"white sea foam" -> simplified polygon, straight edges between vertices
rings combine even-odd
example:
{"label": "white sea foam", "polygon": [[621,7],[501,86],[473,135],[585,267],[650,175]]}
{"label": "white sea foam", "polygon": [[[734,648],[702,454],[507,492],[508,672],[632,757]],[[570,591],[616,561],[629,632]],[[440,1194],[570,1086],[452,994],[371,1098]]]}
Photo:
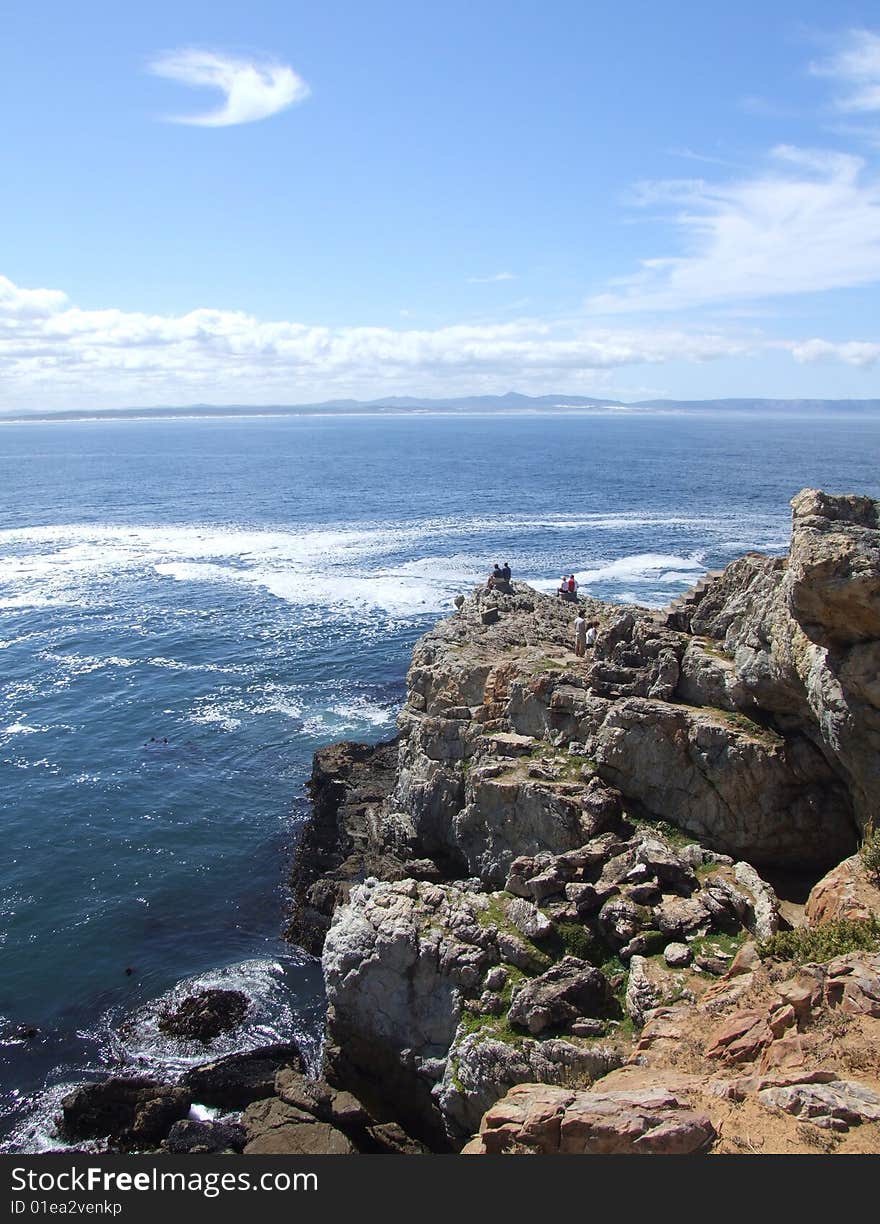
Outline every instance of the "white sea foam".
{"label": "white sea foam", "polygon": [[373,726],[381,726],[391,723],[394,718],[393,710],[370,701],[361,695],[346,702],[341,702],[330,707],[330,712],[347,722],[362,723],[367,723]]}
{"label": "white sea foam", "polygon": [[[227,1054],[277,1042],[296,1040],[307,1060],[314,1061],[318,1051],[316,1040],[296,1014],[296,996],[291,992],[287,970],[307,962],[306,955],[293,953],[282,960],[253,959],[211,970],[180,982],[170,991],[145,1005],[122,1022],[115,1012],[106,1016],[101,1027],[110,1055],[126,1064],[173,1076],[181,1074],[190,1067]],[[248,997],[249,1011],[244,1023],[228,1034],[221,1034],[207,1046],[200,1041],[180,1039],[161,1032],[159,1022],[162,1013],[179,1005],[187,996],[204,989],[240,990]]]}
{"label": "white sea foam", "polygon": [[[636,511],[613,514],[439,517],[417,523],[371,522],[345,528],[319,528],[297,531],[167,525],[128,527],[62,525],[0,531],[0,581],[12,588],[0,606],[15,609],[58,603],[88,603],[109,585],[127,577],[157,575],[183,584],[257,587],[292,605],[334,609],[338,613],[378,612],[392,617],[434,613],[447,609],[452,595],[479,582],[500,551],[527,553],[534,535],[550,531],[573,537],[559,542],[559,554],[578,554],[591,533],[652,529],[685,531],[707,540],[742,525],[737,516],[711,517],[671,515],[646,516]],[[689,560],[673,557],[651,563],[652,554],[638,554],[583,570],[582,582],[625,579],[632,563],[678,571],[691,569]],[[756,519],[753,547],[771,525]],[[467,540],[469,552],[455,551],[455,542]],[[546,541],[538,547],[535,562],[546,552]],[[442,544],[453,545],[448,555]]]}

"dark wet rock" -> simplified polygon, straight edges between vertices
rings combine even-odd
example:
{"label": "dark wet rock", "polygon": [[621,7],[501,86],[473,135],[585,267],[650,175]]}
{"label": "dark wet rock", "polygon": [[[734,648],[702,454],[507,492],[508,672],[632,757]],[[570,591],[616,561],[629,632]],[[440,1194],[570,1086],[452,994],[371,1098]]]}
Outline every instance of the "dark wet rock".
{"label": "dark wet rock", "polygon": [[[319,957],[335,906],[344,902],[352,884],[370,875],[386,879],[402,879],[410,873],[406,865],[407,855],[389,839],[386,843],[375,829],[375,814],[391,793],[395,782],[398,751],[396,740],[374,745],[340,742],[321,749],[315,754],[309,788],[312,801],[312,811],[301,837],[291,876],[292,910],[286,936],[309,952]],[[419,862],[420,878],[429,878],[438,872],[435,864],[422,857]]]}
{"label": "dark wet rock", "polygon": [[186,1088],[166,1085],[148,1078],[113,1077],[100,1082],[81,1086],[62,1098],[61,1131],[72,1140],[109,1137],[112,1142],[124,1147],[154,1146],[163,1140],[174,1123],[187,1115],[193,1100],[192,1094]]}
{"label": "dark wet rock", "polygon": [[181,1083],[200,1104],[230,1110],[242,1109],[253,1102],[273,1095],[276,1075],[282,1068],[290,1067],[302,1071],[303,1061],[298,1047],[292,1044],[277,1044],[260,1048],[241,1054],[235,1054],[192,1069],[185,1074]]}
{"label": "dark wet rock", "polygon": [[275,1098],[253,1102],[245,1111],[242,1121],[248,1140],[244,1150],[244,1155],[354,1155],[357,1150],[352,1142],[341,1130]]}
{"label": "dark wet rock", "polygon": [[182,1039],[192,1039],[208,1043],[221,1034],[233,1030],[242,1024],[246,1017],[250,1006],[247,996],[242,991],[219,989],[206,989],[186,997],[177,1007],[165,1009],[159,1016],[158,1027],[164,1033]]}
{"label": "dark wet rock", "polygon": [[222,1121],[208,1121],[184,1119],[174,1123],[167,1137],[167,1150],[173,1155],[218,1154],[242,1151],[247,1140],[245,1129],[238,1123]]}
{"label": "dark wet rock", "polygon": [[429,1154],[429,1149],[423,1144],[409,1136],[397,1123],[389,1122],[370,1127],[361,1150],[377,1154],[406,1155]]}

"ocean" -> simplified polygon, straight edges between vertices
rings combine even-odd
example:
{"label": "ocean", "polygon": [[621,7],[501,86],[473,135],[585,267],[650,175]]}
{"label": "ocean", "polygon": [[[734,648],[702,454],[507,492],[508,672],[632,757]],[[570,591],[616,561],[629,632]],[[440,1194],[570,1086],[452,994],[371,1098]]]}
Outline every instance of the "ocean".
{"label": "ocean", "polygon": [[[323,1008],[320,964],[281,940],[287,871],[307,808],[304,790],[314,749],[337,738],[379,740],[393,734],[412,644],[498,563],[510,562],[514,576],[549,592],[571,571],[591,596],[660,607],[700,577],[750,549],[780,553],[788,544],[790,497],[806,485],[880,496],[880,419],[599,412],[593,414],[321,416],[92,421],[0,425],[0,1137],[5,1150],[42,1151],[58,1145],[50,1120],[68,1086],[112,1067],[170,1076],[209,1057],[278,1040],[298,1039],[314,1067],[319,1061]],[[202,984],[245,989],[252,1005],[245,1029],[204,1049],[163,1037],[155,1023],[161,1006]]]}

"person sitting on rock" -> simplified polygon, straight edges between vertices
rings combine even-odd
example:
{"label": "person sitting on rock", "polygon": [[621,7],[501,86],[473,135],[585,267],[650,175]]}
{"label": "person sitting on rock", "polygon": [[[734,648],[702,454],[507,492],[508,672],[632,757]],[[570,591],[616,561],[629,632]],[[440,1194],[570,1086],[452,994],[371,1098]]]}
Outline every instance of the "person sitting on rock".
{"label": "person sitting on rock", "polygon": [[563,575],[560,580],[560,584],[557,590],[557,595],[563,597],[567,597],[568,589],[568,579]]}
{"label": "person sitting on rock", "polygon": [[502,568],[502,580],[509,585],[511,581],[511,573],[512,575],[511,567],[507,561]]}
{"label": "person sitting on rock", "polygon": [[567,589],[570,596],[576,598],[577,594],[578,585],[574,574],[571,574],[568,579],[567,584]]}
{"label": "person sitting on rock", "polygon": [[505,582],[503,571],[496,561],[494,565],[492,573],[487,580],[486,589],[490,590],[494,589],[497,584]]}

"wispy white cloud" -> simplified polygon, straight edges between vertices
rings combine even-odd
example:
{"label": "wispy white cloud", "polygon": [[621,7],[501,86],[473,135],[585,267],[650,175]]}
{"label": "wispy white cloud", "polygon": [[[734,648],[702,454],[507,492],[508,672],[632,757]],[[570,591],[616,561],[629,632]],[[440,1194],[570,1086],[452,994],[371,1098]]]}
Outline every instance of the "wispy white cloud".
{"label": "wispy white cloud", "polygon": [[851,29],[839,38],[836,52],[827,59],[811,64],[810,71],[815,75],[831,78],[837,82],[841,88],[835,103],[839,111],[864,113],[880,111],[880,33],[865,29]]}
{"label": "wispy white cloud", "polygon": [[783,349],[800,362],[835,360],[865,366],[876,360],[880,345],[860,342],[782,341],[718,330],[673,328],[595,328],[578,321],[549,323],[528,317],[505,323],[465,324],[435,328],[349,326],[332,328],[285,320],[265,321],[244,312],[200,308],[181,315],[160,315],[114,309],[83,310],[56,290],[27,290],[0,278],[0,365],[5,373],[2,407],[70,406],[72,395],[91,405],[179,403],[194,399],[239,403],[293,402],[348,393],[366,397],[414,388],[427,395],[514,385],[523,389],[544,390],[553,385],[592,390],[609,372],[620,368],[750,358]]}
{"label": "wispy white cloud", "polygon": [[782,145],[773,150],[768,170],[721,183],[696,180],[642,183],[635,198],[638,205],[667,208],[684,241],[687,253],[643,259],[639,272],[611,283],[610,291],[592,299],[588,307],[595,313],[680,310],[703,305],[867,285],[880,280],[880,185],[861,157],[834,151],[795,148]]}
{"label": "wispy white cloud", "polygon": [[269,117],[309,97],[310,87],[289,66],[267,60],[245,59],[203,49],[186,48],[165,53],[152,60],[148,66],[153,74],[191,86],[217,89],[224,94],[224,101],[217,109],[201,114],[168,117],[168,122],[209,127],[228,126],[252,122]]}
{"label": "wispy white cloud", "polygon": [[504,271],[486,276],[472,276],[467,278],[467,283],[474,284],[487,284],[511,281],[517,279],[514,273]]}

